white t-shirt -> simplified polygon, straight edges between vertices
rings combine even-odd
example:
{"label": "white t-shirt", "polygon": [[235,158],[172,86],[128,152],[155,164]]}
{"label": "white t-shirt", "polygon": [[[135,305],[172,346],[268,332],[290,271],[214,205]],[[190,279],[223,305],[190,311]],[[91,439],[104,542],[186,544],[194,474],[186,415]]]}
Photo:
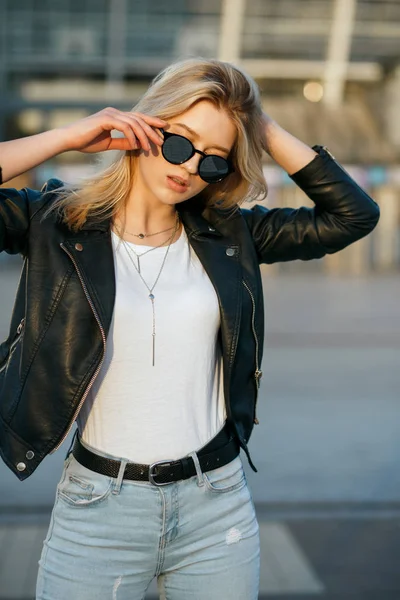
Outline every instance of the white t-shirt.
{"label": "white t-shirt", "polygon": [[[155,366],[152,366],[153,330],[153,312],[149,292],[127,254],[128,250],[113,231],[112,236],[116,277],[116,295],[113,319],[107,340],[105,360],[76,420],[81,438],[94,449],[135,462],[148,464],[160,460],[177,459],[201,448],[223,427],[226,417],[223,389],[222,355],[219,340],[220,316],[217,295],[183,228],[179,239],[171,245],[160,277],[153,291],[155,298]],[[153,286],[166,252],[166,246],[150,251],[140,259],[141,274],[149,287]],[[140,255],[151,247],[126,243]],[[137,265],[137,258],[131,253],[133,259]]]}

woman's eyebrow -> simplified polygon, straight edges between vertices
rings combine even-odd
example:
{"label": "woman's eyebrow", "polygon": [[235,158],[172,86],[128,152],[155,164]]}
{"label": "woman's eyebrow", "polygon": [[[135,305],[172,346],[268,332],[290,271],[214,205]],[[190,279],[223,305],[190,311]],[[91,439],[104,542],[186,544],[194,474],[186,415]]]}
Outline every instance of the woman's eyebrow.
{"label": "woman's eyebrow", "polygon": [[[185,129],[189,134],[191,134],[194,139],[199,139],[199,134],[197,133],[192,129],[188,126],[182,123],[173,123],[172,125],[178,126]],[[210,148],[218,149],[219,150],[228,154],[229,154],[230,151],[226,148],[218,145],[214,145],[209,147]]]}

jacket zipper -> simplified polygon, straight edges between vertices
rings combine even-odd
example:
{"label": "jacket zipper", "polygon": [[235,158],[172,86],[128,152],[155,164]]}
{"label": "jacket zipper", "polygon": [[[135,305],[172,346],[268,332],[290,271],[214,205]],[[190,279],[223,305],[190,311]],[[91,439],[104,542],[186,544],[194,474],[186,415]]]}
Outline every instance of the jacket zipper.
{"label": "jacket zipper", "polygon": [[[336,162],[337,162],[336,158],[334,156],[328,148],[327,146],[322,146],[322,149],[325,150],[326,153]],[[339,166],[341,166],[340,164]]]}
{"label": "jacket zipper", "polygon": [[9,351],[4,364],[0,367],[0,373],[5,370],[17,345],[20,340],[21,339],[25,323],[25,318],[23,318],[19,324],[16,330],[17,336],[11,344],[9,350]]}
{"label": "jacket zipper", "polygon": [[350,177],[349,173],[346,170],[336,159],[334,156],[327,147],[328,146],[321,146],[321,147],[330,157],[334,162],[344,173]]}
{"label": "jacket zipper", "polygon": [[255,327],[255,302],[254,297],[249,287],[243,279],[242,281],[243,285],[247,290],[251,298],[252,304],[252,329],[255,341],[256,347],[255,357],[256,369],[254,373],[254,376],[256,384],[256,393],[254,415],[254,424],[260,424],[256,414],[257,408],[258,392],[260,385],[260,380],[262,376],[262,372],[259,367],[259,344],[257,335]]}
{"label": "jacket zipper", "polygon": [[106,336],[97,312],[91,299],[85,283],[73,256],[64,245],[62,242],[60,246],[70,258],[73,263],[81,283],[83,290],[100,329],[103,342],[103,355],[82,397],[70,423],[66,432],[63,436],[61,440],[49,454],[52,454],[58,450],[68,435],[93,384],[101,368],[105,357],[106,347]]}

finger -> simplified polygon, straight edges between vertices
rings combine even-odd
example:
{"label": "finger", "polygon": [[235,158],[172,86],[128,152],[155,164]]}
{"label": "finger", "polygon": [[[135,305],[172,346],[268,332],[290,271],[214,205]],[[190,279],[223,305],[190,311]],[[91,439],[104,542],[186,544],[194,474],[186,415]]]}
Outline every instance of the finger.
{"label": "finger", "polygon": [[127,114],[133,115],[137,115],[138,116],[151,125],[159,126],[166,125],[167,121],[158,117],[139,112],[131,112]]}
{"label": "finger", "polygon": [[[149,151],[150,149],[149,139],[158,145],[162,145],[164,140],[160,133],[153,128],[155,127],[160,127],[168,123],[165,120],[142,113],[126,112],[118,111],[117,109],[109,108],[106,109],[111,117],[110,122],[113,123],[117,120],[126,123],[132,130],[137,139],[135,144],[131,147],[137,148],[139,143],[144,150]],[[155,124],[152,127],[149,125],[143,119],[147,119]],[[110,125],[114,128],[114,124]],[[125,133],[128,138],[130,137]]]}
{"label": "finger", "polygon": [[132,121],[139,122],[142,128],[145,132],[148,137],[155,143],[161,145],[164,140],[162,135],[157,131],[153,128],[158,128],[163,127],[168,124],[168,122],[158,117],[153,116],[138,112],[124,112],[118,111],[119,118],[124,119],[128,119],[131,124]]}
{"label": "finger", "polygon": [[142,148],[146,151],[150,151],[150,146],[148,138],[146,133],[137,119],[131,115],[121,112],[118,118],[121,122],[125,123],[126,127],[129,127],[134,135],[136,136],[138,142]]}
{"label": "finger", "polygon": [[125,138],[111,138],[111,140],[107,150],[133,150],[132,145],[129,139]]}
{"label": "finger", "polygon": [[157,129],[164,127],[169,123],[165,120],[160,118],[147,115],[143,113],[137,112],[130,112],[125,114],[130,118],[137,119],[140,123],[142,127],[146,132],[149,138],[156,143],[160,145],[164,142],[164,138]]}
{"label": "finger", "polygon": [[[121,119],[113,119],[110,122],[110,126],[114,129],[123,133],[128,141],[130,145],[130,149],[137,149],[138,145],[135,133],[132,128],[131,124]],[[122,138],[112,138],[115,139],[124,139]]]}
{"label": "finger", "polygon": [[133,132],[141,146],[143,150],[148,151],[150,150],[150,145],[148,137],[146,133],[137,119],[130,119],[126,118],[126,125],[131,128]]}
{"label": "finger", "polygon": [[154,128],[147,124],[144,120],[137,116],[135,116],[135,118],[142,128],[146,134],[148,138],[158,145],[162,145],[162,144],[164,140],[160,133],[154,129]]}

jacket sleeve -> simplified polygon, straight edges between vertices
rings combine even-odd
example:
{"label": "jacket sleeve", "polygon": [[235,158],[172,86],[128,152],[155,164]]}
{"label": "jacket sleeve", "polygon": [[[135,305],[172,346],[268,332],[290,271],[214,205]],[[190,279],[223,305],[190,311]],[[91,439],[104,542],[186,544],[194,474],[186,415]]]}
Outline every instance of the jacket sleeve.
{"label": "jacket sleeve", "polygon": [[0,252],[5,251],[10,254],[24,253],[28,238],[28,234],[31,220],[34,216],[47,202],[47,198],[43,199],[43,194],[50,188],[58,187],[62,182],[56,179],[51,179],[45,183],[40,191],[27,188],[19,190],[12,188],[0,188]]}
{"label": "jacket sleeve", "polygon": [[290,177],[300,187],[315,204],[314,208],[302,207],[298,209],[284,208],[268,209],[260,205],[241,211],[247,223],[253,238],[260,263],[270,263],[297,260],[309,260],[322,257],[327,254],[333,254],[365,236],[373,230],[379,219],[379,207],[365,191],[356,183],[327,150],[320,146],[313,146],[318,154],[310,163]]}

